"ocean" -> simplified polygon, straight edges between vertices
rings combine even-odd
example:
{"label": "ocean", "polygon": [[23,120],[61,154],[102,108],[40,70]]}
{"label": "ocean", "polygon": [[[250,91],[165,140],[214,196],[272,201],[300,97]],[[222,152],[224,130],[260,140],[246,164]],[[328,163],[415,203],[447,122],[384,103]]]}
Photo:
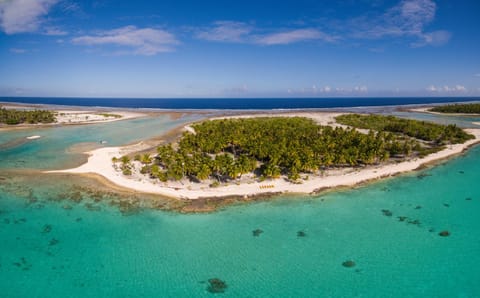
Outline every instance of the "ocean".
{"label": "ocean", "polygon": [[345,98],[341,97],[331,98],[174,98],[170,99],[166,98],[161,99],[149,98],[82,98],[48,97],[0,97],[0,102],[15,102],[35,104],[63,105],[74,106],[103,107],[132,108],[165,109],[222,109],[239,110],[292,109],[330,108],[349,107],[361,107],[386,106],[416,104],[423,104],[470,101],[480,101],[479,97],[413,97],[383,98],[377,97],[369,98],[365,97]]}
{"label": "ocean", "polygon": [[[165,116],[134,119],[110,123],[0,132],[0,297],[322,297],[480,297],[480,220],[480,189],[477,183],[480,170],[480,145],[472,148],[465,153],[448,161],[426,169],[350,189],[312,196],[285,196],[267,201],[229,206],[209,214],[188,214],[152,209],[142,205],[127,212],[111,201],[115,195],[89,178],[41,174],[40,170],[79,165],[84,160],[80,148],[102,146],[97,140],[107,140],[109,145],[121,145],[160,135],[177,126],[205,116],[192,114],[173,120]],[[467,120],[460,117],[436,116],[434,121],[472,126],[480,117],[471,117]],[[43,137],[24,143],[16,141],[34,133]],[[441,231],[448,231],[450,236],[440,236]]]}

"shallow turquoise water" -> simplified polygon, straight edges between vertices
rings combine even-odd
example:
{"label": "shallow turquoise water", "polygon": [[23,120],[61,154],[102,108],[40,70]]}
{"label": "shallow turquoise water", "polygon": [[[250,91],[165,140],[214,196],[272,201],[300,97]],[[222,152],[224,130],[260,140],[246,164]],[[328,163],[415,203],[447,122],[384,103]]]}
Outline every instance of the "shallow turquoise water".
{"label": "shallow turquoise water", "polygon": [[[480,189],[477,184],[480,170],[480,147],[474,147],[465,155],[433,168],[351,190],[314,197],[283,198],[267,202],[232,206],[211,214],[185,215],[154,210],[145,210],[126,216],[117,207],[95,202],[95,208],[87,208],[84,202],[78,204],[52,201],[58,194],[69,190],[70,181],[65,183],[9,178],[0,181],[0,288],[2,297],[206,297],[215,295],[207,291],[208,279],[219,278],[228,284],[223,296],[230,297],[479,297],[480,293]],[[357,265],[349,269],[341,265],[345,260],[353,260]],[[444,229],[450,231],[450,237],[441,237],[437,234]],[[264,230],[257,238],[252,233],[254,229]],[[297,237],[298,231],[303,231],[307,236]],[[398,215],[408,217],[400,222]]]}
{"label": "shallow turquoise water", "polygon": [[[61,126],[50,128],[17,130],[5,132],[0,132],[0,168],[59,169],[57,168],[79,166],[75,162],[85,150],[76,150],[72,146],[86,144],[91,148],[97,148],[103,146],[118,146],[157,136],[183,123],[199,119],[199,115],[190,115],[174,120],[166,116],[148,117],[114,122],[79,126]],[[25,137],[39,135],[40,139],[25,141]],[[108,143],[105,145],[99,144],[102,140]]]}
{"label": "shallow turquoise water", "polygon": [[390,113],[395,116],[409,118],[418,120],[427,121],[433,122],[445,125],[450,124],[454,124],[460,127],[465,128],[480,128],[480,125],[474,124],[472,122],[480,122],[480,116],[476,115],[466,115],[462,116],[454,115],[442,115],[425,113],[415,112],[396,112]]}

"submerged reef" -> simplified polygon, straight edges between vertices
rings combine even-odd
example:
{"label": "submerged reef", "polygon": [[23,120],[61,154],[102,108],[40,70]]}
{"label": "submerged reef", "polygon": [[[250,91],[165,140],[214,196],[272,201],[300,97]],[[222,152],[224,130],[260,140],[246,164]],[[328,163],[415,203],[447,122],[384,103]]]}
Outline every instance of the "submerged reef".
{"label": "submerged reef", "polygon": [[356,263],[355,262],[351,260],[346,260],[348,261],[344,261],[342,264],[342,266],[347,268],[351,268],[356,266]]}
{"label": "submerged reef", "polygon": [[224,293],[227,287],[227,285],[225,282],[218,278],[213,278],[208,280],[209,284],[207,288],[207,291],[211,293]]}
{"label": "submerged reef", "polygon": [[260,229],[256,229],[252,231],[252,235],[255,237],[256,237],[260,236],[263,232],[264,231]]}

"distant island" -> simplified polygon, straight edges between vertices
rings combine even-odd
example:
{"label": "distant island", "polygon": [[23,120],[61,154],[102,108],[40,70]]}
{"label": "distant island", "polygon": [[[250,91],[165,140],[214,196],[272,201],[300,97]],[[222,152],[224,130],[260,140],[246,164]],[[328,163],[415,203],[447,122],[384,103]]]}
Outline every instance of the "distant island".
{"label": "distant island", "polygon": [[30,124],[45,123],[54,123],[56,120],[54,112],[47,110],[27,110],[7,109],[3,107],[0,107],[0,123],[10,125],[14,125],[26,123]]}
{"label": "distant island", "polygon": [[22,106],[19,110],[16,105],[7,105],[5,106],[0,106],[0,125],[4,124],[8,126],[48,125],[63,124],[83,124],[105,122],[127,119],[143,116],[145,114],[121,111],[116,111],[115,113],[98,110],[93,110],[89,111],[83,110],[47,110],[29,106]]}
{"label": "distant island", "polygon": [[468,114],[480,114],[480,103],[473,103],[471,104],[452,104],[434,107],[430,109],[428,110],[432,112],[443,113],[447,113]]}

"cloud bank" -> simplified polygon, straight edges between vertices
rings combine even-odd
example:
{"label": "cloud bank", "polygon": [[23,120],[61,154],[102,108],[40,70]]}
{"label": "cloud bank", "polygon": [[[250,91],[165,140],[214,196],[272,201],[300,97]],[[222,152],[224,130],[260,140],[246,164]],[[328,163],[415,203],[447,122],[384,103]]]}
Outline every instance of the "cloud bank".
{"label": "cloud bank", "polygon": [[127,26],[116,29],[100,32],[94,35],[88,35],[77,37],[72,39],[73,43],[78,45],[97,46],[107,45],[121,47],[122,49],[126,48],[129,50],[122,50],[116,53],[123,54],[143,55],[148,56],[155,55],[162,52],[169,52],[174,50],[174,46],[179,43],[173,34],[161,29],[147,28],[138,28],[135,26]]}
{"label": "cloud bank", "polygon": [[379,39],[391,37],[408,37],[417,39],[410,44],[413,47],[419,47],[428,45],[439,46],[448,42],[451,36],[450,32],[442,30],[428,32],[425,27],[435,20],[437,5],[431,0],[402,0],[396,5],[388,10],[384,13],[376,16],[364,16],[353,19],[348,26],[351,37],[359,39]]}
{"label": "cloud bank", "polygon": [[203,28],[197,31],[195,37],[202,40],[220,42],[242,43],[246,43],[270,46],[271,45],[284,45],[307,41],[320,40],[331,42],[335,39],[317,29],[313,28],[290,29],[276,30],[272,32],[265,33],[268,29],[257,28],[249,24],[243,22],[225,21],[218,21],[213,23],[213,26]]}
{"label": "cloud bank", "polygon": [[14,34],[19,33],[34,32],[38,30],[44,21],[44,18],[48,13],[52,6],[56,4],[59,0],[2,0],[0,3],[0,28],[7,34]]}

